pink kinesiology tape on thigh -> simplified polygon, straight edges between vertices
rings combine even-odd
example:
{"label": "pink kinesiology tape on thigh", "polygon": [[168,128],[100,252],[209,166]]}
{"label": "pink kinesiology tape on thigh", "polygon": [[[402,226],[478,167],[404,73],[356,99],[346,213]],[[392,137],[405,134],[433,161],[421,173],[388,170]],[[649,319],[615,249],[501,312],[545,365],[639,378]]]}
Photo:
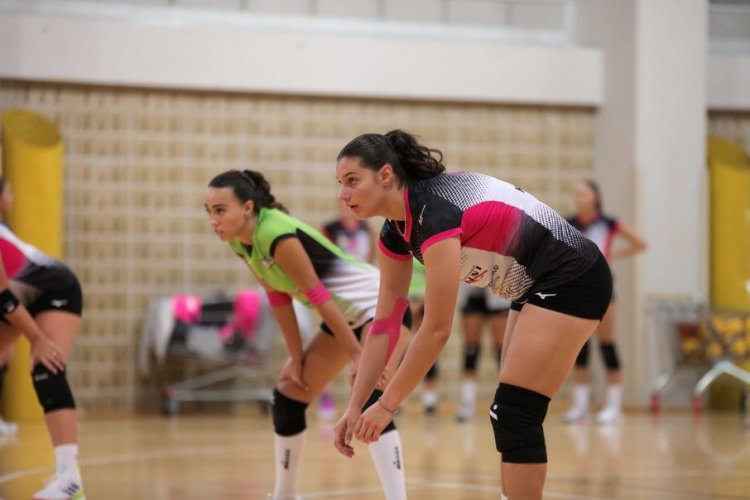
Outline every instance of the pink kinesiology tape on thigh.
{"label": "pink kinesiology tape on thigh", "polygon": [[389,361],[396,347],[399,338],[402,321],[405,313],[409,306],[409,302],[403,298],[398,298],[395,303],[392,312],[390,316],[373,321],[368,335],[379,335],[388,334],[388,348],[386,362]]}

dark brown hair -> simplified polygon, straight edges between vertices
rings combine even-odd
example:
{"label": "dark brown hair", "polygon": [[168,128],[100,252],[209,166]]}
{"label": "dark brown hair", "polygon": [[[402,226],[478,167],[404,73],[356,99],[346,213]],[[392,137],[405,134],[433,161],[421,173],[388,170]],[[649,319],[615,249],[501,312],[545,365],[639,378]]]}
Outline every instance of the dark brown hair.
{"label": "dark brown hair", "polygon": [[417,137],[397,128],[385,134],[368,133],[358,136],[347,144],[339,153],[337,161],[344,157],[358,158],[363,166],[377,172],[386,164],[391,164],[396,175],[402,182],[414,179],[425,179],[435,177],[445,172],[446,169],[442,162],[443,156],[441,151],[420,144]]}
{"label": "dark brown hair", "polygon": [[271,192],[270,184],[260,172],[249,170],[229,170],[214,177],[209,183],[209,187],[216,188],[223,188],[228,187],[232,189],[235,196],[243,203],[250,200],[254,203],[254,213],[257,214],[262,207],[279,209],[285,212],[288,212],[285,206],[277,201]]}

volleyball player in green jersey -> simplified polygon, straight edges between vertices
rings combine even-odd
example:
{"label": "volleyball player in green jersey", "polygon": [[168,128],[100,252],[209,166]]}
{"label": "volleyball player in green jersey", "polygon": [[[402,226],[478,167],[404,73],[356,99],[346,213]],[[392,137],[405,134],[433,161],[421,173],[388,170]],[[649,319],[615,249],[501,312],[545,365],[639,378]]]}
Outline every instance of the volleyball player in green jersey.
{"label": "volleyball player in green jersey", "polygon": [[[273,420],[275,433],[276,477],[274,499],[297,498],[297,481],[306,428],[305,413],[308,405],[350,360],[355,373],[361,351],[361,341],[365,339],[374,316],[378,298],[379,276],[377,269],[350,256],[312,227],[287,214],[285,208],[276,201],[265,178],[259,172],[230,170],[211,179],[206,193],[205,206],[213,230],[244,261],[266,291],[277,322],[284,336],[290,356],[282,370],[278,384],[273,392]],[[399,433],[391,423],[378,442],[370,444],[369,448],[387,499],[406,499],[402,453]],[[298,325],[291,302],[293,298],[318,311],[325,322],[304,350]],[[410,315],[403,316],[399,341],[392,347],[395,354],[365,406],[377,402],[405,347],[410,325]]]}

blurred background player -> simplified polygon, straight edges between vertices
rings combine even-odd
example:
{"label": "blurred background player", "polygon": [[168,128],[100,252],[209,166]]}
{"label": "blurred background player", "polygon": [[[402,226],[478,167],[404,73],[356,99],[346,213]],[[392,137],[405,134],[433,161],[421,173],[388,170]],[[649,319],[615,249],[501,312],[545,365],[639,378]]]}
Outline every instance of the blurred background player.
{"label": "blurred background player", "polygon": [[[42,490],[32,496],[36,500],[81,499],[85,497],[77,458],[78,452],[77,419],[75,404],[66,376],[66,364],[73,342],[81,325],[82,291],[77,278],[68,267],[15,236],[7,226],[0,224],[0,251],[2,258],[0,269],[0,311],[4,317],[0,321],[0,353],[12,347],[20,335],[27,336],[31,345],[32,382],[40,404],[43,408],[45,421],[52,443],[56,460],[56,473]],[[3,191],[11,189],[9,185],[3,181]]]}
{"label": "blurred background player", "polygon": [[[6,217],[12,206],[13,200],[11,187],[4,179],[0,178],[0,224],[7,227]],[[11,346],[4,351],[0,353],[0,397],[2,393],[5,372],[7,371],[8,365],[14,354],[14,348]],[[0,415],[0,436],[12,436],[16,435],[18,429],[16,424],[11,422],[5,421]]]}
{"label": "blurred background player", "polygon": [[[0,224],[7,226],[5,219],[12,206],[13,200],[11,187],[4,179],[0,178]],[[0,353],[0,397],[2,393],[5,372],[7,371],[8,365],[14,354],[14,348],[11,346],[4,351]],[[12,436],[17,434],[17,424],[5,421],[0,416],[0,436]]]}
{"label": "blurred background player", "polygon": [[367,221],[357,219],[353,212],[340,199],[338,202],[339,212],[338,217],[324,224],[322,230],[323,234],[336,245],[361,262],[366,262],[371,264],[375,264],[376,251],[376,239],[373,234]]}
{"label": "blurred background player", "polygon": [[502,351],[503,337],[511,304],[508,300],[493,294],[489,288],[479,288],[466,284],[461,284],[461,293],[464,299],[461,307],[462,327],[464,338],[464,350],[460,405],[456,418],[461,423],[472,419],[475,411],[477,392],[477,379],[478,365],[481,352],[481,335],[485,326],[489,326],[493,342],[495,359],[499,370]]}
{"label": "blurred background player", "polygon": [[[614,217],[604,214],[599,187],[594,180],[582,180],[574,184],[574,191],[576,214],[566,220],[596,244],[608,261],[633,255],[646,249],[646,242],[637,232]],[[614,342],[614,322],[615,306],[614,293],[609,308],[597,330],[598,339],[606,371],[607,388],[603,408],[596,414],[596,421],[601,424],[616,422],[622,416],[622,396],[621,365]],[[574,375],[574,384],[571,408],[565,413],[564,420],[569,423],[582,421],[588,418],[591,390],[588,360],[591,339],[583,347],[576,360]],[[613,250],[613,241],[620,237],[627,245]]]}

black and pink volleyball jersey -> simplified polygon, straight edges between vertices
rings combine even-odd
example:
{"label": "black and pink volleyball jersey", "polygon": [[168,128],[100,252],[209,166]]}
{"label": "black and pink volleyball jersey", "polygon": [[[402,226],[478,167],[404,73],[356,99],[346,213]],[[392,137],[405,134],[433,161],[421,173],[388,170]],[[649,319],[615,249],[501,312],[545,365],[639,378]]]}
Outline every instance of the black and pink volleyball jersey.
{"label": "black and pink volleyball jersey", "polygon": [[578,277],[592,266],[600,254],[596,245],[584,236],[551,208],[523,190],[503,181],[483,174],[459,172],[443,174],[434,178],[408,182],[403,191],[406,209],[406,221],[385,220],[378,245],[386,255],[398,259],[416,258],[423,263],[423,253],[433,244],[446,238],[459,236],[461,244],[461,265],[460,276],[463,281],[477,287],[490,287],[494,293],[511,300],[524,301],[530,293],[547,290]]}
{"label": "black and pink volleyball jersey", "polygon": [[21,240],[4,224],[0,224],[0,254],[6,274],[10,282],[10,289],[25,306],[37,299],[46,289],[53,287],[61,281],[61,271],[67,270],[63,264],[45,254],[33,246]]}

